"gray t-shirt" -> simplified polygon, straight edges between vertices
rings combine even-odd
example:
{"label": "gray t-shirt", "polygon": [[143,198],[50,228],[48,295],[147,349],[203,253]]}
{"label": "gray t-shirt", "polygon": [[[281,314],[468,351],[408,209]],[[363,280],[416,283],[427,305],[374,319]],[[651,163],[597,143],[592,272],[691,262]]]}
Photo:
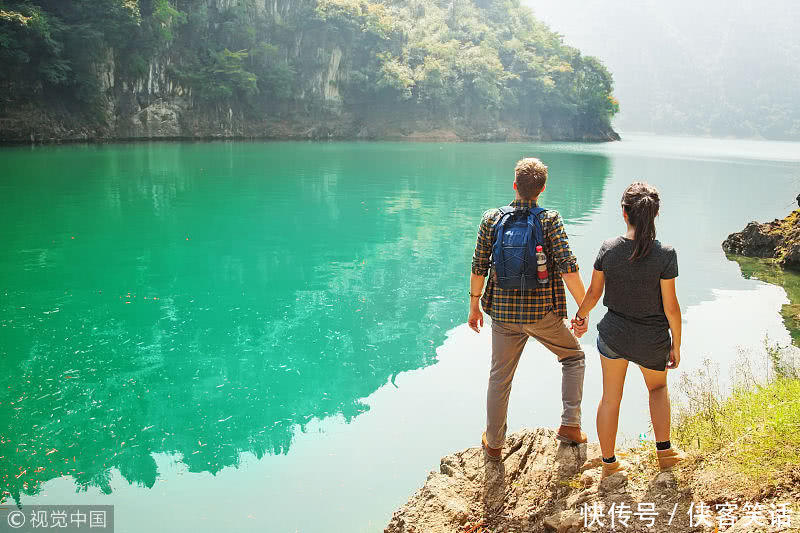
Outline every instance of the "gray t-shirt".
{"label": "gray t-shirt", "polygon": [[678,274],[677,256],[674,249],[655,240],[647,256],[634,261],[628,260],[633,251],[633,241],[622,236],[603,242],[593,267],[605,274],[605,294],[603,303],[609,311],[598,324],[599,334],[609,348],[630,361],[654,370],[664,370],[668,359],[671,343],[669,324],[663,309],[660,280],[676,278]]}

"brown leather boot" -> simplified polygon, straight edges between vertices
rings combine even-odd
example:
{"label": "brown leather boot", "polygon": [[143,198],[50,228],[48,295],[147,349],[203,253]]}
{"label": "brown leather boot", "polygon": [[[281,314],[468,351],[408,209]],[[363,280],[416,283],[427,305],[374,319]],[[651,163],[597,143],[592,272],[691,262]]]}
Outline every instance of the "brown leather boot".
{"label": "brown leather boot", "polygon": [[502,457],[502,448],[491,448],[488,444],[485,431],[482,436],[482,446],[484,453],[484,457],[489,460],[494,461],[501,461]]}
{"label": "brown leather boot", "polygon": [[617,459],[612,463],[607,463],[603,462],[602,467],[601,480],[609,476],[619,473],[627,477],[626,465],[622,463]]}
{"label": "brown leather boot", "polygon": [[682,461],[686,459],[686,454],[672,447],[665,450],[657,450],[658,461],[661,470],[668,470]]}
{"label": "brown leather boot", "polygon": [[570,444],[582,444],[588,442],[587,434],[582,431],[580,427],[561,425],[557,432],[557,440]]}

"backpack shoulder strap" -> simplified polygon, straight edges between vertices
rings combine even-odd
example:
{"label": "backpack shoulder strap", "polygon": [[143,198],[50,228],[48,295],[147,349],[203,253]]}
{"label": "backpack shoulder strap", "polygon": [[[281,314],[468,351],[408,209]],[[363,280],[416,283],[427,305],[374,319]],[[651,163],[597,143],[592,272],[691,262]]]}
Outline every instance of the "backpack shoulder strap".
{"label": "backpack shoulder strap", "polygon": [[531,229],[533,238],[530,245],[534,248],[537,244],[544,245],[544,231],[539,216],[547,210],[540,207],[530,208],[530,213],[528,219],[528,224]]}
{"label": "backpack shoulder strap", "polygon": [[495,276],[505,276],[503,241],[504,226],[509,216],[513,211],[513,206],[504,206],[498,208],[499,215],[493,224],[494,236],[494,241],[492,244],[492,266]]}
{"label": "backpack shoulder strap", "polygon": [[511,206],[503,206],[497,208],[499,215],[494,221],[493,226],[497,227],[503,222],[507,215],[512,214],[515,208]]}

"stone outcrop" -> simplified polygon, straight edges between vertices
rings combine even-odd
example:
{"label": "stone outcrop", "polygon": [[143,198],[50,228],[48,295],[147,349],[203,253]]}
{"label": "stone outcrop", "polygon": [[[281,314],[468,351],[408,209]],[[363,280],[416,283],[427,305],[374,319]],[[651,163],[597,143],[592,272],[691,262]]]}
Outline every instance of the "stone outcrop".
{"label": "stone outcrop", "polygon": [[[729,492],[723,479],[714,479],[714,489],[703,496],[695,491],[694,472],[704,459],[691,455],[686,465],[677,471],[659,472],[652,444],[617,452],[617,456],[628,465],[628,477],[618,473],[601,480],[602,463],[599,444],[592,443],[575,446],[558,443],[552,430],[539,428],[520,431],[507,437],[502,462],[485,461],[481,447],[470,448],[442,458],[438,472],[430,472],[424,485],[392,517],[383,533],[562,533],[624,531],[631,533],[653,533],[716,532],[714,517],[701,524],[690,511],[701,502],[708,509],[715,502],[743,499],[741,494]],[[759,531],[772,533],[797,530],[792,527],[763,527],[738,514],[737,522],[725,531]],[[766,510],[775,502],[795,501],[788,491],[761,502]],[[642,510],[651,515],[652,524],[646,516],[635,515]]]}
{"label": "stone outcrop", "polygon": [[751,222],[741,232],[733,233],[723,242],[722,246],[726,253],[743,256],[775,259],[783,268],[800,269],[800,208],[785,218],[766,223]]}
{"label": "stone outcrop", "polygon": [[558,443],[552,430],[540,429],[520,431],[508,437],[502,462],[485,461],[481,447],[471,448],[442,458],[439,472],[432,472],[424,485],[402,508],[395,512],[385,531],[389,533],[450,533],[477,524],[512,527],[517,531],[543,531],[545,519],[562,522],[575,520],[574,513],[556,518],[549,516],[560,513],[555,502],[569,489],[563,483],[578,473],[586,460],[587,445],[575,446]]}
{"label": "stone outcrop", "polygon": [[128,137],[158,138],[171,137],[179,137],[181,133],[180,117],[187,107],[182,101],[166,101],[159,99],[136,113],[131,118],[131,123]]}

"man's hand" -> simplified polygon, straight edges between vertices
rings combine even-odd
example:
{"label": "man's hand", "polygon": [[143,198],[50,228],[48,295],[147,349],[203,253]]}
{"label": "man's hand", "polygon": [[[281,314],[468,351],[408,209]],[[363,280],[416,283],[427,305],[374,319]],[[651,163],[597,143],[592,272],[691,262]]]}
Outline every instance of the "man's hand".
{"label": "man's hand", "polygon": [[679,366],[680,360],[680,348],[673,345],[670,351],[668,364],[667,365],[667,369],[675,369]]}
{"label": "man's hand", "polygon": [[578,339],[584,335],[588,330],[588,316],[582,320],[578,320],[576,317],[571,320],[571,328]]}
{"label": "man's hand", "polygon": [[483,327],[484,324],[483,315],[479,308],[472,307],[469,313],[468,324],[470,328],[479,333],[480,333],[480,327]]}
{"label": "man's hand", "polygon": [[480,297],[483,293],[485,278],[472,272],[470,275],[470,308],[468,322],[470,328],[479,333],[480,331],[480,327],[483,327],[483,317],[480,306]]}

